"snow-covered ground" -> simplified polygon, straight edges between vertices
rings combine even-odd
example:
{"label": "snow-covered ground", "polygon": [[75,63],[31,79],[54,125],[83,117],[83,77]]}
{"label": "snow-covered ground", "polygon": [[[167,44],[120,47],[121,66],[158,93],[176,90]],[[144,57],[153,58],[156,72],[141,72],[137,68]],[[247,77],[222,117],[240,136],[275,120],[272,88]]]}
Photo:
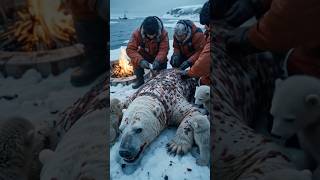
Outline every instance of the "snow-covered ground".
{"label": "snow-covered ground", "polygon": [[[189,153],[182,157],[174,157],[167,154],[165,145],[174,137],[176,130],[175,128],[171,129],[168,129],[161,133],[159,137],[155,140],[145,152],[137,169],[132,174],[128,175],[123,172],[121,166],[116,159],[118,155],[118,150],[119,142],[112,146],[110,150],[110,175],[111,179],[116,180],[141,180],[166,179],[183,180],[187,179],[208,180],[210,179],[210,169],[207,167],[200,167],[195,163],[196,159]],[[110,98],[117,98],[121,100],[125,100],[129,96],[137,90],[132,89],[131,85],[127,86],[120,85],[116,86],[110,86]],[[118,59],[121,48],[110,51],[110,59]],[[173,40],[170,40],[170,49],[168,55],[169,60],[173,52]],[[168,62],[168,68],[172,68],[170,64]],[[121,47],[125,49],[125,46]]]}
{"label": "snow-covered ground", "polygon": [[71,69],[58,76],[50,76],[44,80],[36,70],[30,70],[25,73],[21,79],[7,78],[0,77],[0,119],[13,116],[21,116],[30,119],[31,121],[46,120],[52,120],[57,119],[58,114],[64,110],[67,107],[73,104],[76,100],[84,95],[90,88],[89,86],[78,88],[73,87],[69,82],[72,69]]}

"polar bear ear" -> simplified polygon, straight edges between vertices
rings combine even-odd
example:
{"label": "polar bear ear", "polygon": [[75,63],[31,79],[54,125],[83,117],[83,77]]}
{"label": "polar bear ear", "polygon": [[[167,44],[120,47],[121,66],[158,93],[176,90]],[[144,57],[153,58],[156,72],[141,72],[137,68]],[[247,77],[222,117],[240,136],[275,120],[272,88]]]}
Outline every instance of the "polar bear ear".
{"label": "polar bear ear", "polygon": [[160,106],[156,106],[153,108],[153,112],[156,117],[159,117],[161,112],[161,110]]}
{"label": "polar bear ear", "polygon": [[43,166],[45,164],[53,158],[54,154],[55,153],[51,150],[49,149],[46,149],[42,150],[39,154],[39,159]]}
{"label": "polar bear ear", "polygon": [[275,85],[276,88],[280,87],[280,86],[283,82],[283,80],[279,78],[277,80],[276,78]]}
{"label": "polar bear ear", "polygon": [[305,99],[305,101],[308,105],[312,106],[316,106],[319,105],[320,101],[320,99],[319,95],[315,94],[309,94],[311,95],[307,95]]}
{"label": "polar bear ear", "polygon": [[308,177],[312,177],[312,172],[308,169],[306,169],[301,172],[306,175]]}

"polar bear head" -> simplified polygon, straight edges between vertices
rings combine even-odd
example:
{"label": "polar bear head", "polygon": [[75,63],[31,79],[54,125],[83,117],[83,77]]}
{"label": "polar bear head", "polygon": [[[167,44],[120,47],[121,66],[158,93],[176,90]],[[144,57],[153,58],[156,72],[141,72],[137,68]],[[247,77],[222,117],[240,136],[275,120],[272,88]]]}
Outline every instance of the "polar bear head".
{"label": "polar bear head", "polygon": [[[196,87],[195,96],[194,95],[195,99],[195,104],[198,105],[205,105],[205,107],[208,103],[210,99],[210,87],[205,85],[201,85],[203,86]],[[206,108],[208,108],[207,106]]]}
{"label": "polar bear head", "polygon": [[191,124],[192,129],[193,127],[194,133],[200,133],[204,131],[208,131],[210,128],[210,123],[208,117],[205,115],[200,114],[193,116],[191,122],[190,120]]}
{"label": "polar bear head", "polygon": [[124,112],[120,127],[121,134],[120,141],[119,154],[121,158],[125,164],[136,163],[139,158],[148,145],[156,138],[165,127],[165,123],[161,122],[160,117],[161,112],[165,112],[160,102],[155,99],[151,97],[145,96],[140,96],[133,101],[128,107],[126,111]]}
{"label": "polar bear head", "polygon": [[265,174],[267,175],[260,179],[262,180],[312,180],[312,174],[310,170],[306,170],[300,171],[293,169],[283,169],[281,170],[272,171],[272,172]]}
{"label": "polar bear head", "polygon": [[284,139],[288,139],[289,138],[300,131],[312,126],[314,124],[319,122],[316,121],[320,120],[320,83],[319,79],[313,77],[307,76],[292,76],[285,80],[280,80],[280,79],[276,81],[276,87],[272,102],[272,106],[270,112],[274,118],[272,130],[272,134],[280,137]]}

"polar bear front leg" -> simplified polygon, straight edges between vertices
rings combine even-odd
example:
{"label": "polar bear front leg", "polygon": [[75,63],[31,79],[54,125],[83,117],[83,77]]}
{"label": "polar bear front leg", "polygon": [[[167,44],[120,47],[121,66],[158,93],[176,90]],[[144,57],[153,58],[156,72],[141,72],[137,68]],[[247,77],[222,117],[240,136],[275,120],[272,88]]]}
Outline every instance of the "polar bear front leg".
{"label": "polar bear front leg", "polygon": [[193,131],[189,122],[187,122],[191,119],[185,118],[181,123],[178,128],[175,136],[167,145],[167,152],[175,156],[176,155],[183,155],[187,153],[191,148],[194,142],[193,141]]}

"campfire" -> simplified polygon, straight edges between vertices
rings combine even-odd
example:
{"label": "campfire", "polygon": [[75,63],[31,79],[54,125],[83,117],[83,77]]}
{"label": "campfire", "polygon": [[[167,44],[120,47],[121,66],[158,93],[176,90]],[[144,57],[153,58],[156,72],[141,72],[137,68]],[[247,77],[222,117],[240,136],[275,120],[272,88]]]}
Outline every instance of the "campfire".
{"label": "campfire", "polygon": [[111,77],[115,78],[128,77],[133,76],[133,68],[129,63],[128,57],[124,48],[121,48],[121,51],[118,62],[113,64],[112,66]]}
{"label": "campfire", "polygon": [[8,25],[7,30],[0,35],[0,49],[7,51],[28,51],[26,52],[34,51],[55,49],[64,47],[72,45],[76,43],[75,31],[74,29],[71,15],[65,15],[62,10],[60,4],[60,0],[28,0],[26,8],[17,12],[17,17],[16,21],[12,24]]}

